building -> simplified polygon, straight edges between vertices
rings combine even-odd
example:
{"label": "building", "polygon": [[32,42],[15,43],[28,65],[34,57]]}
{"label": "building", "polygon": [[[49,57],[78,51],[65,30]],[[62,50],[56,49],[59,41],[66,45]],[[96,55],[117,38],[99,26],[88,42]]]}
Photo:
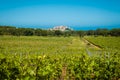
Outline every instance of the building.
{"label": "building", "polygon": [[56,26],[48,30],[53,30],[56,31],[54,30],[66,31],[72,30],[72,29],[66,26],[61,26],[63,25],[59,26]]}

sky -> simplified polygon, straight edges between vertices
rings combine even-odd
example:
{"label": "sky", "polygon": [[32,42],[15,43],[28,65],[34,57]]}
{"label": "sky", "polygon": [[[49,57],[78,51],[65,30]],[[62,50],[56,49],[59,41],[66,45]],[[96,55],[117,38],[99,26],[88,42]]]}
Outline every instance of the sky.
{"label": "sky", "polygon": [[36,26],[53,25],[51,26],[59,25],[78,26],[115,26],[119,26],[120,28],[120,0],[0,0],[0,25],[5,25],[26,26]]}

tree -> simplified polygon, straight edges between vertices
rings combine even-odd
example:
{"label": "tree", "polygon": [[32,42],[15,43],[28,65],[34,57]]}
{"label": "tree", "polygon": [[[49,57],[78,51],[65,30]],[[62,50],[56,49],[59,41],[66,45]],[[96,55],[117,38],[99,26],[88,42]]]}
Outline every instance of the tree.
{"label": "tree", "polygon": [[87,33],[87,35],[95,35],[95,31],[93,30],[88,30]]}
{"label": "tree", "polygon": [[31,29],[25,29],[24,32],[25,37],[26,36],[30,36],[33,35],[33,30]]}
{"label": "tree", "polygon": [[36,29],[34,35],[39,36],[41,36],[41,31],[43,30],[39,29]]}
{"label": "tree", "polygon": [[41,36],[47,36],[48,35],[47,30],[41,30]]}
{"label": "tree", "polygon": [[98,35],[107,36],[109,32],[108,29],[98,29],[95,31],[95,35]]}
{"label": "tree", "polygon": [[86,34],[86,32],[81,30],[79,31],[77,31],[77,32],[80,37],[84,37]]}
{"label": "tree", "polygon": [[58,30],[55,30],[55,36],[58,36],[63,35],[62,31]]}
{"label": "tree", "polygon": [[110,30],[110,35],[113,36],[120,36],[120,29],[114,29]]}

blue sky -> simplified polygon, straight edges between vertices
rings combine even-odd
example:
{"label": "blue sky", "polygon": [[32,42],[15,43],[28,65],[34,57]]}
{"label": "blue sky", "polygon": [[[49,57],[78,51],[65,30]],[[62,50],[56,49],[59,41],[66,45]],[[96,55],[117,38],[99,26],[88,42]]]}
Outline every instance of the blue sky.
{"label": "blue sky", "polygon": [[0,25],[32,25],[38,25],[36,26],[43,25],[61,25],[80,26],[109,26],[120,25],[120,0],[0,0]]}

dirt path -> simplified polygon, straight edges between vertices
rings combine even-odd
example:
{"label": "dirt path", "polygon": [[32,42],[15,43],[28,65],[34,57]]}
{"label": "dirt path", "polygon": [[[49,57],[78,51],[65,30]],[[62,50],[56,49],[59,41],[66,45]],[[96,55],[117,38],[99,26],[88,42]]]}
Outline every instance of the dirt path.
{"label": "dirt path", "polygon": [[102,52],[102,48],[94,44],[87,40],[83,38],[81,38],[81,40],[84,44],[85,45],[86,53],[90,56],[97,55],[97,56],[101,54]]}
{"label": "dirt path", "polygon": [[[97,56],[98,54],[96,54],[96,53],[98,53],[98,50],[99,52],[102,52],[100,51],[102,49],[99,47],[91,43],[88,41],[86,39],[82,38],[81,39],[78,37],[73,38],[71,42],[67,44],[67,48],[72,49],[72,50],[76,50],[76,51],[84,50],[90,57],[93,56],[95,53]],[[67,68],[69,67],[66,65],[66,63],[63,65],[63,67],[62,67],[62,74],[61,74],[61,77],[60,80],[63,80],[66,79],[66,76],[67,76]],[[74,76],[72,76],[72,80],[75,80]],[[90,50],[91,50],[95,50],[95,52]],[[91,49],[91,50],[90,49]]]}
{"label": "dirt path", "polygon": [[81,38],[77,37],[75,38],[72,39],[74,40],[70,41],[72,42],[68,44],[70,47],[71,48],[79,49],[77,48],[82,49],[84,49],[82,48],[87,49],[91,49],[98,50],[102,50],[102,48],[94,44],[83,38],[79,39]]}
{"label": "dirt path", "polygon": [[86,47],[91,48],[93,48],[97,50],[102,50],[102,48],[94,44],[83,38],[82,37],[82,41],[86,44]]}

